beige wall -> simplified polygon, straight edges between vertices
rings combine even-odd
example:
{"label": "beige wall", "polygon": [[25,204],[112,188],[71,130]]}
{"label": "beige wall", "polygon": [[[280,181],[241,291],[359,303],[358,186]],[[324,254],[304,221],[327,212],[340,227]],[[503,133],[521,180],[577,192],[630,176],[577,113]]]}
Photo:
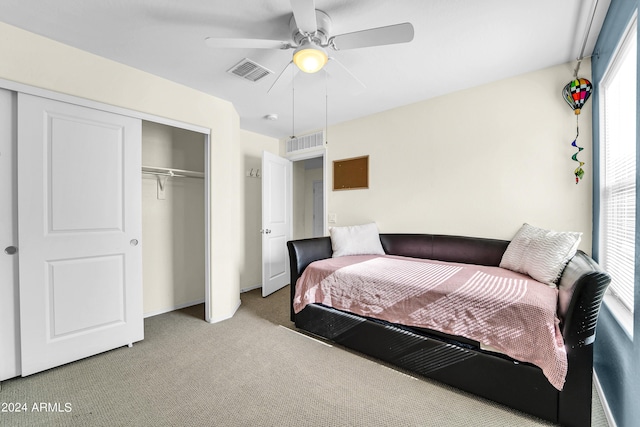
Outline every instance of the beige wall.
{"label": "beige wall", "polygon": [[205,138],[203,134],[162,124],[147,121],[143,121],[142,126],[142,164],[146,166],[170,168],[187,170],[199,172],[204,172],[204,146]]}
{"label": "beige wall", "polygon": [[[587,103],[580,116],[580,145],[586,149],[579,156],[585,163],[585,178],[576,186],[573,173],[577,164],[570,159],[575,150],[570,145],[576,134],[576,117],[561,96],[562,87],[573,77],[573,64],[565,64],[414,104],[331,127],[328,166],[335,160],[364,155],[370,155],[370,190],[328,192],[328,212],[337,214],[337,225],[349,225],[375,221],[382,232],[439,233],[510,239],[523,222],[552,229],[580,231],[584,233],[580,247],[587,252],[591,251],[592,197],[591,101]],[[584,62],[581,70],[584,77],[590,78],[590,62]]]}
{"label": "beige wall", "polygon": [[0,78],[121,107],[189,123],[211,129],[210,154],[209,158],[212,175],[210,180],[211,226],[210,234],[212,245],[210,254],[212,283],[209,318],[215,322],[232,316],[239,305],[240,278],[238,272],[245,259],[240,238],[243,233],[244,215],[241,193],[242,162],[243,156],[240,141],[239,117],[231,103],[144,72],[53,41],[0,22]]}
{"label": "beige wall", "polygon": [[243,154],[242,159],[242,179],[244,191],[242,199],[244,216],[244,225],[242,233],[239,237],[242,245],[241,249],[244,255],[239,272],[241,290],[248,290],[261,286],[262,280],[262,241],[260,231],[262,227],[261,208],[262,183],[261,179],[246,177],[248,171],[261,169],[262,155],[263,151],[268,151],[278,155],[279,143],[277,139],[247,131],[241,130],[240,135],[241,150]]}
{"label": "beige wall", "polygon": [[[164,198],[159,198],[156,175],[142,174],[143,298],[145,316],[156,314],[205,301],[205,197],[204,180],[197,178],[168,178],[164,186]],[[200,172],[204,172],[204,135],[198,133],[151,122],[142,121],[142,164],[146,166],[172,168]]]}

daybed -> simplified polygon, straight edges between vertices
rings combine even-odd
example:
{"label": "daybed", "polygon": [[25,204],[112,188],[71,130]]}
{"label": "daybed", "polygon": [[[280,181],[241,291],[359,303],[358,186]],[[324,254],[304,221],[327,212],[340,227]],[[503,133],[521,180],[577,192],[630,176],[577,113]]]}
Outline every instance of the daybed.
{"label": "daybed", "polygon": [[[288,241],[290,261],[292,309],[291,318],[297,328],[399,367],[411,371],[541,418],[566,426],[586,427],[591,425],[593,349],[597,319],[602,298],[611,278],[588,256],[579,249],[562,270],[557,285],[557,317],[566,352],[566,377],[561,391],[553,386],[538,366],[512,358],[503,354],[483,349],[478,342],[459,336],[454,336],[429,329],[405,326],[379,320],[373,317],[355,315],[345,310],[338,310],[321,303],[308,304],[298,313],[294,313],[293,302],[298,280],[309,265],[315,261],[332,258],[333,251],[330,237]],[[510,241],[456,236],[420,234],[380,234],[379,239],[384,252],[389,255],[486,266],[499,266]]]}

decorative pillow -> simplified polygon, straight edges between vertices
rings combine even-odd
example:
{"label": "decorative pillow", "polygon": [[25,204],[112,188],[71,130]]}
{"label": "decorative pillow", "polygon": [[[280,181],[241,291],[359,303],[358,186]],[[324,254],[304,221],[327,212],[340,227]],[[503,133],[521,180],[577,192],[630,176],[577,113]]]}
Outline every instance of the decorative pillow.
{"label": "decorative pillow", "polygon": [[380,241],[378,229],[375,223],[361,225],[340,227],[332,227],[329,229],[333,252],[333,257],[338,257],[350,255],[383,255],[385,254]]}
{"label": "decorative pillow", "polygon": [[538,228],[525,223],[516,234],[508,246],[501,260],[500,267],[528,275],[538,281],[554,287],[566,264],[576,253],[582,234],[578,232],[559,232]]}

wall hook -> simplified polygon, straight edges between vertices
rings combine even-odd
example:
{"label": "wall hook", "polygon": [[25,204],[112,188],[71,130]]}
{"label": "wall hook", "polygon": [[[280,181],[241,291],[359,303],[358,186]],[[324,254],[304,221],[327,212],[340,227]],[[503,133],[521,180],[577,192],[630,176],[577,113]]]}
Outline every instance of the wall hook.
{"label": "wall hook", "polygon": [[252,178],[260,178],[260,169],[256,169],[252,168],[246,172],[246,176]]}

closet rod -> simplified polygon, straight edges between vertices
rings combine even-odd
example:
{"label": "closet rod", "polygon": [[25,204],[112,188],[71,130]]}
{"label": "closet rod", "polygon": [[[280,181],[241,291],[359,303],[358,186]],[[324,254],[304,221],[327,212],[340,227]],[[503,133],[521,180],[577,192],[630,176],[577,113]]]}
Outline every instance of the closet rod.
{"label": "closet rod", "polygon": [[177,169],[157,167],[142,166],[142,173],[162,176],[177,177],[193,178],[197,178],[204,179],[204,173],[195,171]]}

